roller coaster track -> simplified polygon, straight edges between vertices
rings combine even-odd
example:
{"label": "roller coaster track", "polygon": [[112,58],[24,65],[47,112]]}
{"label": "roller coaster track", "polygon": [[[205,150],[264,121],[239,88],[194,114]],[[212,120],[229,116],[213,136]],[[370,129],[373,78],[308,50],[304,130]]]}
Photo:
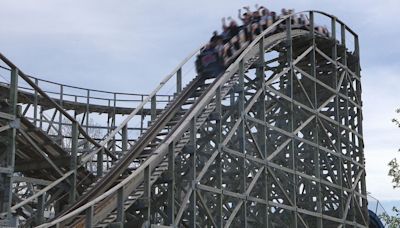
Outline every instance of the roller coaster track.
{"label": "roller coaster track", "polygon": [[[86,172],[84,165],[105,148],[110,148],[106,145],[147,105],[174,75],[177,79],[176,95],[156,116],[155,110],[150,124],[132,145],[117,156],[110,151],[108,155],[113,158],[112,166],[85,185],[85,189],[78,191],[81,195],[52,219],[37,227],[105,227],[112,226],[141,227],[263,227],[340,227],[347,226],[368,227],[368,219],[363,151],[360,74],[358,36],[342,22],[333,16],[317,11],[308,11],[310,22],[308,29],[296,27],[290,23],[295,15],[283,17],[255,38],[251,43],[247,43],[223,74],[215,78],[208,78],[203,75],[197,76],[181,90],[182,68],[199,50],[192,53],[148,96],[117,126],[90,150],[81,154],[79,161],[74,167]],[[327,18],[331,23],[331,37],[325,37],[314,30],[316,15]],[[66,179],[70,179],[71,173],[60,173],[61,177],[45,189],[24,201],[32,202]],[[353,38],[354,50],[348,43],[349,35]],[[341,36],[338,42],[337,33]]]}

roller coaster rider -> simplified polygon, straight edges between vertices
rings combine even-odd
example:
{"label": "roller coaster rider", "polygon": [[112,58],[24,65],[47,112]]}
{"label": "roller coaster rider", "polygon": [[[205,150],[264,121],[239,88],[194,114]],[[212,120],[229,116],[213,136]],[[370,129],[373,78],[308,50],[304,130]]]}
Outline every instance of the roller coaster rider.
{"label": "roller coaster rider", "polygon": [[[243,46],[248,44],[257,36],[279,19],[290,14],[294,14],[294,10],[281,9],[282,14],[278,16],[273,12],[262,6],[260,7],[256,6],[257,11],[251,12],[249,7],[243,7],[246,11],[242,16],[240,8],[239,10],[239,18],[243,23],[242,27],[237,25],[236,21],[229,17],[229,26],[226,25],[225,17],[222,20],[222,33],[220,36],[216,30],[208,43],[201,51],[196,60],[196,68],[197,72],[205,77],[216,77],[222,73],[223,73],[227,65],[237,57],[240,51],[244,50]],[[305,16],[301,14],[300,17],[294,16],[291,21],[295,28],[308,29],[308,22]],[[329,31],[324,27],[318,26],[314,28],[316,32],[329,37]],[[271,32],[278,32],[285,29],[285,23],[283,23],[275,30]]]}

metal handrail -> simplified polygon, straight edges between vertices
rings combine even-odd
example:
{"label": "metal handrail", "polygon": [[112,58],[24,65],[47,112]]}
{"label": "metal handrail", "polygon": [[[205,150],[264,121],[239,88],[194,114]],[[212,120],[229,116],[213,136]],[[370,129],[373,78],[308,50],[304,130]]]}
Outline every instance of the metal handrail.
{"label": "metal handrail", "polygon": [[[94,96],[90,95],[84,95],[74,94],[70,92],[60,92],[43,89],[42,90],[49,95],[54,95],[50,97],[53,98],[52,99],[76,103],[77,104],[86,104],[86,102],[79,102],[75,100],[79,98],[82,99],[90,100],[114,102],[118,103],[123,102],[142,102],[144,97],[148,96],[148,94],[140,94],[132,93],[116,92],[106,91],[84,88],[62,84],[54,82],[44,80],[29,76],[31,78],[40,82],[47,82],[53,85],[57,85],[64,89],[68,88],[77,89],[81,90],[82,92],[86,92],[86,94],[99,93],[106,95],[113,95],[113,97],[101,97],[101,95]],[[158,94],[157,97],[157,103],[164,103],[168,102],[174,95],[162,94]],[[18,89],[31,93],[33,97],[35,89],[24,86],[18,86]],[[88,104],[90,109],[90,105],[99,105],[106,106],[105,104],[91,103],[90,101]],[[0,82],[2,84],[5,86],[9,86],[9,82]],[[127,98],[118,98],[118,96],[125,96],[123,97],[130,96]],[[63,99],[60,98],[62,94]],[[0,67],[1,68],[5,67]]]}
{"label": "metal handrail", "polygon": [[[113,94],[125,95],[142,96],[146,96],[147,94],[134,93],[124,92],[116,92],[104,90],[94,89],[86,88],[72,85],[64,84],[57,82],[44,79],[30,75],[26,75],[28,74],[25,75],[34,80],[38,80],[40,82],[45,82],[51,84],[62,86],[65,88],[69,88],[82,90],[87,91],[87,90],[95,92]],[[11,71],[11,68],[8,68],[0,65],[0,69],[1,68],[5,70]],[[160,96],[171,96],[169,95],[157,95]]]}
{"label": "metal handrail", "polygon": [[79,132],[90,142],[96,146],[101,146],[96,141],[92,139],[84,129],[80,126],[79,122],[75,119],[58,104],[50,97],[39,87],[21,70],[15,65],[7,58],[1,53],[0,54],[0,59],[10,67],[13,69],[17,70],[19,76],[26,82],[44,98],[50,102],[54,107],[58,111],[62,114],[73,123],[77,123]]}
{"label": "metal handrail", "polygon": [[[68,93],[62,93],[63,96],[73,97],[80,98],[87,98],[97,100],[105,100],[109,101],[113,100],[123,102],[135,102],[142,101],[142,98],[148,96],[148,94],[136,94],[124,93],[116,92],[98,91],[91,89],[83,89],[81,90],[90,91],[99,92],[116,95],[128,95],[137,96],[141,98],[135,99],[121,99],[105,98],[97,96],[91,96],[79,95]],[[28,87],[20,86],[17,88],[30,91],[34,91],[34,89]],[[60,93],[58,92],[43,90],[45,93],[49,94],[60,95]],[[173,96],[174,95],[169,95],[166,94],[162,95],[157,95],[157,97],[165,97],[169,98]],[[0,84],[1,84],[9,86],[9,83],[4,82],[0,82]],[[70,88],[72,88],[70,86],[66,85],[60,85],[62,86],[66,86]],[[59,99],[57,98],[51,98],[54,99]],[[160,102],[165,101],[164,99]]]}

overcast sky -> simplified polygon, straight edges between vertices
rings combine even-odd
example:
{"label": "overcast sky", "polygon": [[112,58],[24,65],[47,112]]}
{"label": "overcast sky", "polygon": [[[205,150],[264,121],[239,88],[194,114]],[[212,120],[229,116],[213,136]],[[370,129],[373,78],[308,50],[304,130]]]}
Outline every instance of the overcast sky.
{"label": "overcast sky", "polygon": [[205,0],[199,1],[177,0],[140,0],[122,1],[88,0],[84,1],[50,0],[0,0],[0,51],[9,58],[26,73],[46,79],[68,84],[113,91],[144,93],[151,91],[157,83],[188,55],[192,51],[208,40],[213,30],[220,28],[221,17],[236,16],[238,8],[247,5],[261,4],[277,12],[282,8],[294,8],[298,11],[312,9],[321,10],[337,16],[359,34],[361,50],[364,115],[364,133],[367,174],[367,190],[380,200],[400,200],[400,190],[393,190],[388,175],[387,163],[395,156],[400,157],[397,151],[400,146],[400,131],[391,122],[399,103],[399,94],[400,44],[397,40],[400,35],[400,30],[393,20],[400,9],[400,1],[396,0],[375,1],[371,0],[285,0],[273,1]]}

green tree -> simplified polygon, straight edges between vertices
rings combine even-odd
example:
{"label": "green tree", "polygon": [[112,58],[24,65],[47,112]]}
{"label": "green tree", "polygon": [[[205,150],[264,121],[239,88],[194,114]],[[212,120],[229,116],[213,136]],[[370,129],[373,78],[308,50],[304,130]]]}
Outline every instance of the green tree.
{"label": "green tree", "polygon": [[394,207],[392,209],[395,214],[396,215],[389,215],[386,213],[382,213],[384,214],[380,215],[381,219],[385,222],[388,228],[399,228],[400,226],[400,210],[398,208]]}
{"label": "green tree", "polygon": [[[400,188],[400,166],[398,160],[397,162],[397,158],[395,158],[391,160],[388,165],[389,165],[390,169],[389,170],[389,176],[392,177],[393,188]],[[392,121],[396,126],[400,128],[400,123],[399,119],[395,118]],[[400,113],[400,109],[397,109],[396,112],[398,114]]]}
{"label": "green tree", "polygon": [[[393,158],[389,163],[389,171],[388,175],[392,178],[393,188],[399,188],[400,190],[400,166],[398,161],[397,158]],[[382,220],[387,224],[389,228],[396,228],[400,227],[400,209],[393,207],[392,210],[394,213],[394,215],[389,215],[385,213],[381,215]],[[396,124],[396,126],[400,128],[400,120],[397,118],[395,118],[391,121]],[[400,109],[397,109],[396,112],[398,114],[400,113]]]}

